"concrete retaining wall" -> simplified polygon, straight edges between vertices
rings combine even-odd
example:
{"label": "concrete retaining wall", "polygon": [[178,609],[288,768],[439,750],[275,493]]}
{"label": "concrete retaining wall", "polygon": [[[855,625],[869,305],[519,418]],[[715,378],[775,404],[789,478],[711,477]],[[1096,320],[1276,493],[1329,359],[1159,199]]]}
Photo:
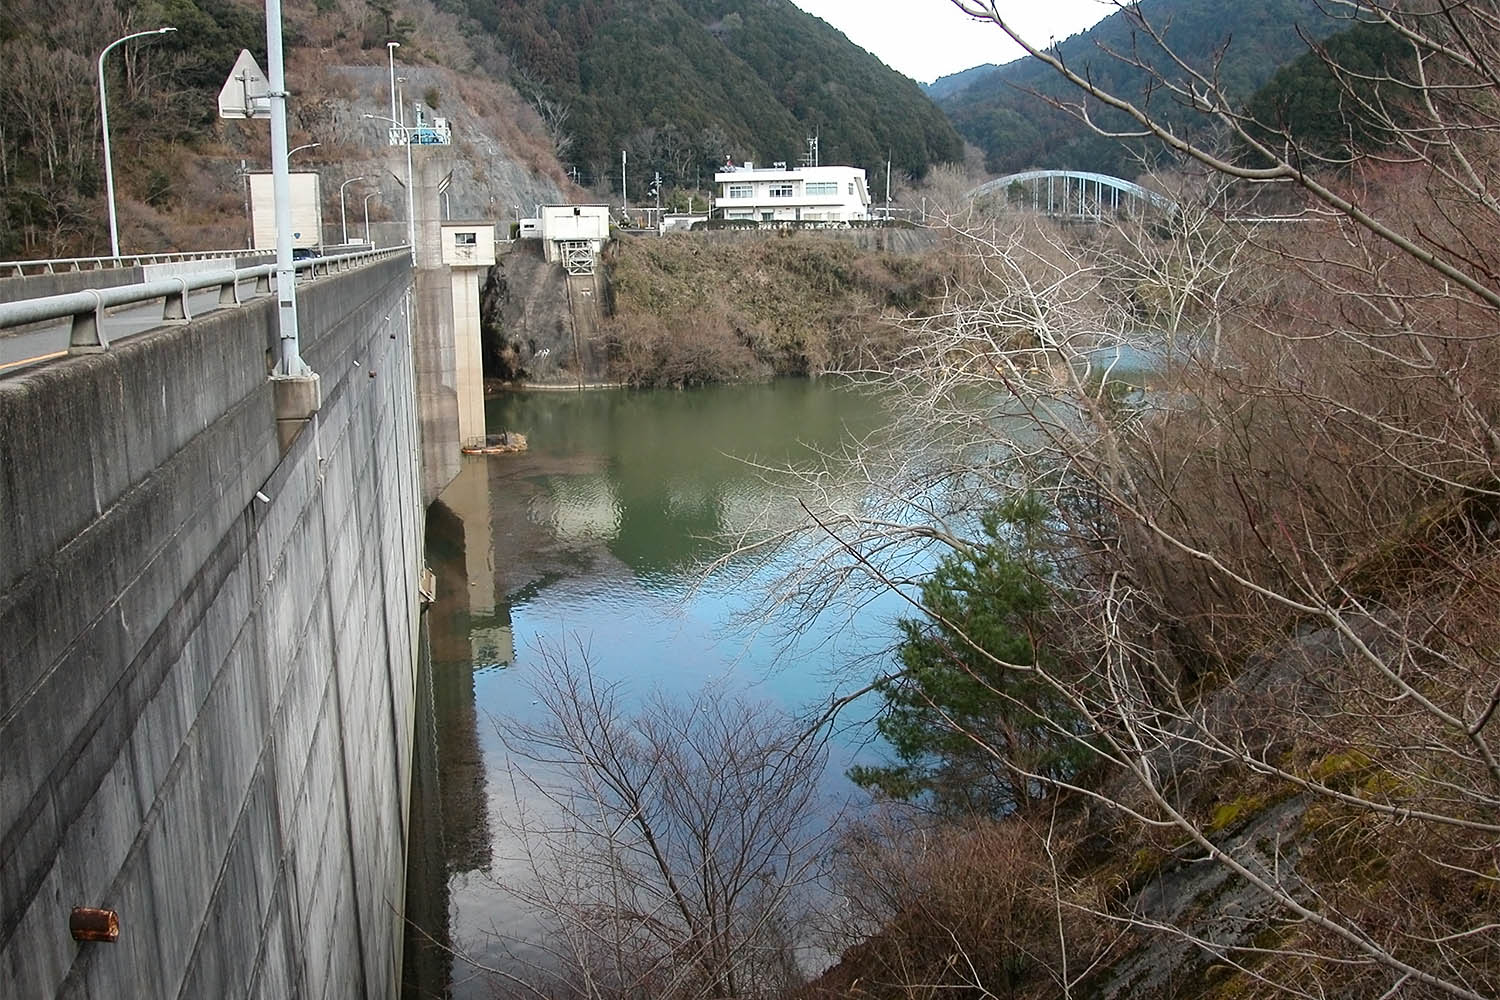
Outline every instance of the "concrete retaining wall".
{"label": "concrete retaining wall", "polygon": [[[0,992],[7,996],[274,997],[393,996],[398,979],[422,514],[409,324],[411,271],[404,257],[299,287],[305,358],[322,377],[322,411],[281,456],[266,368],[275,330],[275,301],[264,299],[0,383],[0,854]],[[117,909],[122,933],[117,944],[75,944],[67,929],[74,905]]]}

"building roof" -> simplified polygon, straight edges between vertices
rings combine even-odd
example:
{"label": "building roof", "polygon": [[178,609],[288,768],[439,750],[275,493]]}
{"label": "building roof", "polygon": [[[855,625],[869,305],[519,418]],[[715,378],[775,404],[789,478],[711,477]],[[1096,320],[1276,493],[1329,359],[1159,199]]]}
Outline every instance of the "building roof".
{"label": "building roof", "polygon": [[865,168],[843,165],[828,165],[812,167],[748,167],[741,165],[732,165],[715,173],[715,182],[741,180],[816,179],[820,177],[843,178],[852,174],[865,175]]}

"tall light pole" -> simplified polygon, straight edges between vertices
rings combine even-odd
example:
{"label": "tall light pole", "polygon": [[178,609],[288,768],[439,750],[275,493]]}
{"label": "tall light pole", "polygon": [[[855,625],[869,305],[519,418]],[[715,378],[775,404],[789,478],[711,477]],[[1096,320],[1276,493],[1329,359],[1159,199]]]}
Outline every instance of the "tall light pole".
{"label": "tall light pole", "polygon": [[275,374],[282,377],[301,377],[310,375],[310,370],[301,357],[296,304],[296,274],[292,250],[290,176],[287,127],[287,93],[284,68],[281,0],[265,0],[270,118],[271,159],[277,239],[275,291],[278,299],[279,355]]}
{"label": "tall light pole", "polygon": [[394,50],[400,47],[400,43],[395,41],[387,41],[389,63],[390,81],[391,117],[399,125],[394,66]]}
{"label": "tall light pole", "polygon": [[408,236],[409,253],[414,266],[416,262],[414,204],[413,177],[411,151],[411,131],[394,118],[365,113],[363,117],[367,119],[383,120],[401,131],[406,152],[406,181]]}
{"label": "tall light pole", "polygon": [[364,224],[364,232],[365,244],[373,248],[373,244],[370,237],[370,227],[368,213],[368,204],[370,199],[378,194],[378,192],[371,192],[365,196],[363,202]]}
{"label": "tall light pole", "polygon": [[97,69],[102,127],[111,247],[111,256],[116,259],[120,257],[109,127],[108,120],[106,86],[104,67],[105,58],[112,49],[129,40],[145,36],[166,34],[175,31],[175,27],[164,27],[157,29],[132,33],[117,39],[105,47],[98,56]]}
{"label": "tall light pole", "polygon": [[339,189],[340,206],[342,237],[342,245],[348,246],[347,231],[347,224],[345,208],[345,189],[348,184],[364,179],[363,175],[351,178],[340,184]]}
{"label": "tall light pole", "polygon": [[313,142],[311,143],[303,144],[293,148],[287,153],[288,161],[290,157],[303,150],[320,146],[322,142]]}

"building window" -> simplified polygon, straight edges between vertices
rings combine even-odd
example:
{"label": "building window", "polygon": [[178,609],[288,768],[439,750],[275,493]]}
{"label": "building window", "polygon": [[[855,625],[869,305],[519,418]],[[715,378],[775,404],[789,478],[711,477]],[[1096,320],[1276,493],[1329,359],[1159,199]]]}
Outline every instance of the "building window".
{"label": "building window", "polygon": [[839,186],[838,182],[830,181],[819,181],[806,183],[806,193],[810,196],[836,196],[838,192]]}
{"label": "building window", "polygon": [[477,247],[477,233],[473,232],[458,232],[454,234],[454,245],[460,247]]}
{"label": "building window", "polygon": [[848,188],[848,196],[855,196],[855,185],[853,181],[849,181],[847,186]]}
{"label": "building window", "polygon": [[789,198],[794,197],[794,186],[791,182],[772,184],[769,189],[769,196],[773,198]]}
{"label": "building window", "polygon": [[728,187],[728,197],[732,199],[748,199],[753,197],[753,186],[750,184],[730,184]]}

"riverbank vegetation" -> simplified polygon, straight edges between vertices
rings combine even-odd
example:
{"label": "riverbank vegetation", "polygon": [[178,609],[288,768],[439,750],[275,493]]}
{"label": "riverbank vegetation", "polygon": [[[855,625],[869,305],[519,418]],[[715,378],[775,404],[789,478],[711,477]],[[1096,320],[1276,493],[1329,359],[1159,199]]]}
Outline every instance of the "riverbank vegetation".
{"label": "riverbank vegetation", "polygon": [[943,287],[949,258],[941,253],[899,253],[862,249],[852,243],[813,233],[784,233],[728,241],[701,237],[621,238],[606,256],[613,309],[605,325],[616,380],[634,386],[686,385],[782,375],[819,375],[828,371],[864,368],[892,357],[908,314],[926,309]]}
{"label": "riverbank vegetation", "polygon": [[[1186,105],[1215,109],[1234,158],[1181,143],[1179,131],[1036,46],[1034,57],[1185,154],[1172,220],[1090,243],[1017,218],[965,234],[985,277],[922,325],[898,364],[912,422],[908,445],[946,435],[952,460],[939,472],[927,458],[900,466],[866,458],[884,497],[906,497],[905,513],[816,507],[829,573],[803,570],[790,592],[808,602],[853,560],[884,586],[903,586],[898,568],[881,569],[905,523],[915,541],[942,524],[968,567],[984,537],[957,527],[1020,496],[1044,499],[1043,530],[1010,533],[1045,554],[1047,601],[1026,625],[1026,643],[926,591],[918,597],[950,670],[1002,704],[976,720],[945,686],[929,685],[920,705],[954,744],[926,743],[931,766],[982,754],[1027,794],[1006,816],[988,820],[920,787],[890,789],[916,803],[902,824],[859,832],[850,879],[900,866],[908,893],[888,895],[817,995],[901,997],[930,994],[1105,997],[1492,996],[1499,992],[1500,772],[1493,746],[1500,682],[1495,652],[1500,431],[1494,177],[1500,146],[1488,114],[1494,4],[1345,6],[1402,37],[1403,57],[1328,68],[1348,120],[1339,144],[1323,120],[1305,142],[1292,120],[1246,122],[1208,71],[1174,91]],[[1257,180],[1296,187],[1306,222],[1243,224]],[[1145,391],[1113,392],[1089,372],[1132,347],[1156,358]],[[1059,770],[1014,747],[1025,727],[1070,745],[1081,760]],[[885,717],[903,724],[912,712],[908,671]],[[984,888],[1010,876],[1023,904],[988,903]],[[960,5],[1005,27],[999,4],[960,0]],[[931,848],[909,848],[913,829],[942,830]],[[1036,562],[1020,550],[1008,555],[1011,573]],[[997,927],[979,918],[996,911],[1021,914]]]}

